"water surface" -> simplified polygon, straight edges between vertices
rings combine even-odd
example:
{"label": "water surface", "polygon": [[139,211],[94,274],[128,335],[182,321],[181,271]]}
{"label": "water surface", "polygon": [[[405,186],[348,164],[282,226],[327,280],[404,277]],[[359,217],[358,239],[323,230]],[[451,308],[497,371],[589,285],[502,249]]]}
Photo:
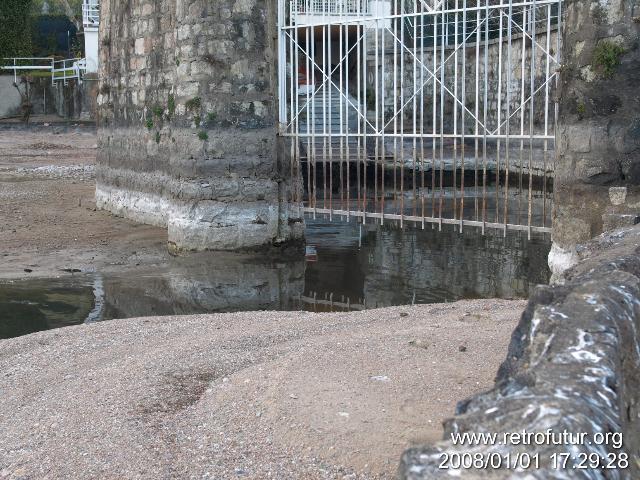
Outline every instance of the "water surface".
{"label": "water surface", "polygon": [[0,338],[9,338],[43,330],[88,322],[141,316],[265,310],[339,311],[416,303],[452,302],[460,299],[479,298],[526,298],[532,286],[549,281],[547,258],[550,246],[549,236],[537,235],[530,240],[522,232],[487,231],[484,237],[477,228],[467,228],[462,234],[446,224],[441,232],[428,226],[423,231],[419,226],[367,225],[319,218],[307,220],[307,244],[315,246],[317,257],[307,258],[270,257],[208,252],[172,259],[170,264],[156,267],[138,267],[120,273],[62,274],[58,279],[34,279],[0,283]]}

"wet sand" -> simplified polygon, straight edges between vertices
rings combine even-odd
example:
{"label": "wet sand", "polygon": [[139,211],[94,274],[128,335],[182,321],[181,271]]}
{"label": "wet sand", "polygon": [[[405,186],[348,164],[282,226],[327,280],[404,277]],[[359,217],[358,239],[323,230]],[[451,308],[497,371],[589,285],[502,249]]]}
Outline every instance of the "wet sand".
{"label": "wet sand", "polygon": [[262,312],[119,320],[43,332],[0,342],[0,478],[339,478],[394,478],[400,454],[409,445],[440,439],[442,420],[453,414],[456,402],[491,386],[499,364],[505,357],[509,338],[525,302],[486,300],[336,314]]}
{"label": "wet sand", "polygon": [[0,278],[48,277],[66,274],[65,270],[102,271],[140,264],[150,265],[164,262],[169,258],[166,249],[167,229],[136,224],[103,211],[96,211],[94,199],[95,187],[94,173],[96,154],[95,126],[30,126],[26,128],[14,126],[9,130],[6,125],[0,131],[0,259]]}

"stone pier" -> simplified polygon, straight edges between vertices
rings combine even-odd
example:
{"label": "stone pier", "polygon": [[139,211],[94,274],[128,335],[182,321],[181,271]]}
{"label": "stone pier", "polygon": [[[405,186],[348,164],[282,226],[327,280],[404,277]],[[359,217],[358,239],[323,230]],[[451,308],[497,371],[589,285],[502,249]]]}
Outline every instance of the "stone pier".
{"label": "stone pier", "polygon": [[611,228],[637,223],[640,204],[640,0],[587,1],[569,0],[563,3],[566,12],[559,97],[560,105],[555,186],[555,207],[553,227],[553,245],[549,261],[555,276],[575,264],[578,258],[575,246]]}
{"label": "stone pier", "polygon": [[275,2],[268,0],[222,0],[214,2],[203,0],[103,0],[101,4],[98,157],[96,200],[98,207],[140,222],[167,227],[170,250],[226,250],[251,249],[300,241],[304,231],[301,211],[289,200],[292,181],[287,162],[279,153],[276,131],[277,92],[274,47],[276,27]]}

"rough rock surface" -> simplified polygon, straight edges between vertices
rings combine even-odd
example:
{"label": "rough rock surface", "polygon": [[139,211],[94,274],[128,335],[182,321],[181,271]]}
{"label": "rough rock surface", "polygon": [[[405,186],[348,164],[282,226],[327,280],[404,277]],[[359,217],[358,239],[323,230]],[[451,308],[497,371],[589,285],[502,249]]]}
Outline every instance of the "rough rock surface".
{"label": "rough rock surface", "polygon": [[[630,479],[640,478],[640,296],[640,228],[635,227],[603,235],[579,249],[582,256],[578,265],[564,274],[561,286],[539,287],[532,296],[512,339],[507,359],[501,366],[494,389],[459,404],[456,417],[445,422],[445,439],[432,447],[411,449],[404,454],[400,470],[402,478],[414,480],[451,477],[551,479],[555,478]],[[506,433],[523,432],[546,432],[548,428],[558,432],[585,433],[590,440],[597,433],[622,433],[624,444],[619,449],[611,442],[601,445],[593,443],[524,445],[507,442],[484,445],[453,445],[451,433],[478,432],[498,433],[499,440]],[[495,453],[514,460],[517,454],[539,455],[539,467],[517,471],[513,469],[439,469],[442,454],[477,453],[484,459]],[[589,454],[618,459],[621,454],[628,454],[628,469],[574,468],[580,461],[580,456]],[[566,468],[552,468],[552,454],[571,454]]]}
{"label": "rough rock surface", "polygon": [[637,91],[640,80],[640,6],[636,0],[603,1],[599,0],[570,0],[562,3],[565,17],[560,88],[558,95],[560,108],[557,135],[554,195],[553,247],[550,257],[550,265],[553,273],[559,273],[576,262],[575,247],[612,227],[633,224],[632,218],[618,217],[624,215],[637,216],[640,212],[640,99]]}

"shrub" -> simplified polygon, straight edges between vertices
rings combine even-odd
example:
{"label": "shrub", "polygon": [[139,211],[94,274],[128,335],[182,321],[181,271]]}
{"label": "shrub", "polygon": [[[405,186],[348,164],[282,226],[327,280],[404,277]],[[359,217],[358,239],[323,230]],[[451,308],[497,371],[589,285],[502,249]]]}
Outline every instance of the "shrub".
{"label": "shrub", "polygon": [[201,131],[199,132],[198,133],[198,138],[203,141],[207,141],[209,137],[208,138],[208,133],[205,131]]}
{"label": "shrub", "polygon": [[195,97],[185,102],[185,106],[188,110],[192,112],[200,109],[201,107],[201,101],[200,97]]}
{"label": "shrub", "polygon": [[173,94],[169,94],[168,99],[167,106],[168,114],[170,117],[174,115],[176,106],[175,101],[175,97]]}
{"label": "shrub", "polygon": [[616,69],[620,64],[620,57],[625,53],[625,49],[620,45],[607,40],[599,42],[594,52],[593,63],[602,70],[602,75],[606,78],[612,77]]}

